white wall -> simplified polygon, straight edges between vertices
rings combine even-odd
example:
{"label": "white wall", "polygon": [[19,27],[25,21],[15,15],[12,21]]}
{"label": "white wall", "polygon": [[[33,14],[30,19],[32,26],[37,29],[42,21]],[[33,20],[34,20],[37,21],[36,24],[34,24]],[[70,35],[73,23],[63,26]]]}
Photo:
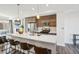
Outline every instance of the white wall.
{"label": "white wall", "polygon": [[57,45],[65,46],[64,41],[64,15],[63,11],[58,11],[57,14]]}
{"label": "white wall", "polygon": [[[73,42],[73,34],[79,34],[79,10],[74,10],[66,12],[61,11],[57,12],[57,45],[61,45],[64,46],[66,44],[64,43],[72,44]],[[78,44],[79,42],[79,41],[77,42]],[[79,38],[79,37],[78,36],[78,38]]]}
{"label": "white wall", "polygon": [[64,25],[65,31],[65,43],[73,44],[71,43],[73,43],[72,39],[73,41],[73,34],[79,34],[79,11],[75,10],[76,11],[70,11],[72,12],[65,13],[64,21],[65,27]]}

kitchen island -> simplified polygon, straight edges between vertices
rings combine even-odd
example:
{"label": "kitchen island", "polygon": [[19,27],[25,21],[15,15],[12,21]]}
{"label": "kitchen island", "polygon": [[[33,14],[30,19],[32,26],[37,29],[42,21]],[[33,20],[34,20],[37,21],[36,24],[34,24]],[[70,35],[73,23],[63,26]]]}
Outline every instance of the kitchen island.
{"label": "kitchen island", "polygon": [[51,49],[53,55],[54,54],[56,53],[56,36],[54,35],[47,35],[41,34],[39,35],[35,33],[36,34],[27,33],[21,34],[13,33],[15,34],[10,34],[8,35],[10,39],[11,38],[21,42],[25,42],[35,45],[39,47],[43,47],[46,48]]}

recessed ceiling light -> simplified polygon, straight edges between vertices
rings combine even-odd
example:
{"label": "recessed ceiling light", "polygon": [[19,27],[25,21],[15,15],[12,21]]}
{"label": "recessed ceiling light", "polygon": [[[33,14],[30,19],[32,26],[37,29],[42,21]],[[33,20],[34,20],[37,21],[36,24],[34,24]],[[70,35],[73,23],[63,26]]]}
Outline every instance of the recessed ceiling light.
{"label": "recessed ceiling light", "polygon": [[35,9],[36,8],[32,8],[33,12]]}

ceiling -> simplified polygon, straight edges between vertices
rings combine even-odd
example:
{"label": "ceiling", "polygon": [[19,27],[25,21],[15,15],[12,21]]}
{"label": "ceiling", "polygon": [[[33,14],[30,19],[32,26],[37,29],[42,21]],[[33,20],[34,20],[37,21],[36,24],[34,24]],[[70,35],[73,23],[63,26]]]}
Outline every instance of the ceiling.
{"label": "ceiling", "polygon": [[[54,14],[58,12],[58,11],[69,12],[67,11],[79,10],[79,4],[48,4],[50,5],[42,4],[20,4],[20,17],[22,18],[32,16],[38,15],[36,14],[43,15]],[[7,19],[10,18],[8,19],[15,18],[18,16],[18,8],[16,4],[0,4],[0,16],[5,17],[5,19]],[[38,10],[39,8],[39,12]]]}

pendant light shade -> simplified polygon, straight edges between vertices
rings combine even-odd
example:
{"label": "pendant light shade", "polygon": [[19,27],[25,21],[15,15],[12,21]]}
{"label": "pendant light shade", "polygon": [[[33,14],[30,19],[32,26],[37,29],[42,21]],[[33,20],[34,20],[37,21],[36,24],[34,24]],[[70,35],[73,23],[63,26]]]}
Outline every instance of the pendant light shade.
{"label": "pendant light shade", "polygon": [[38,19],[40,19],[40,16],[38,15],[35,17]]}
{"label": "pendant light shade", "polygon": [[16,20],[18,20],[19,22],[20,18],[19,20],[18,16]]}

